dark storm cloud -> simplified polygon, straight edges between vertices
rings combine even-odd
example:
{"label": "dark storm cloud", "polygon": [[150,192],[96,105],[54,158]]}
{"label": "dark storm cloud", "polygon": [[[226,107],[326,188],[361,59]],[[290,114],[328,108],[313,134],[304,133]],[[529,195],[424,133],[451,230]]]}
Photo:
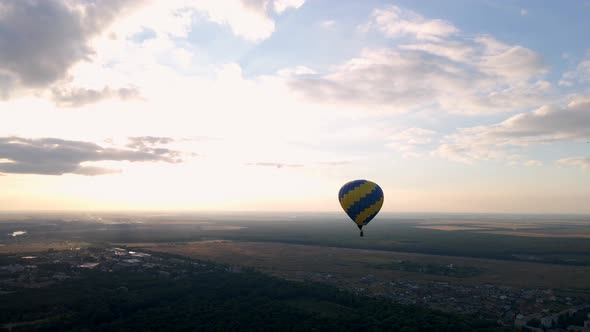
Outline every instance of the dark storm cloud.
{"label": "dark storm cloud", "polygon": [[9,90],[18,86],[38,88],[45,87],[53,82],[65,77],[69,68],[77,62],[88,58],[94,52],[88,44],[89,39],[101,32],[120,14],[131,7],[140,4],[143,0],[0,0],[0,86],[5,98]]}
{"label": "dark storm cloud", "polygon": [[0,171],[6,173],[58,175],[69,173],[88,175],[97,175],[118,172],[114,170],[100,167],[82,166],[83,162],[111,161],[148,162],[159,162],[174,163],[181,162],[180,152],[163,148],[145,148],[141,147],[129,149],[105,148],[92,142],[75,141],[52,138],[32,139],[17,137],[0,137],[0,160],[4,159],[8,160],[0,163]]}
{"label": "dark storm cloud", "polygon": [[128,88],[112,89],[106,86],[103,90],[83,89],[76,89],[72,90],[54,89],[52,91],[54,101],[60,106],[65,107],[77,107],[97,102],[104,99],[117,98],[124,100],[128,99],[139,98],[139,91],[134,88]]}

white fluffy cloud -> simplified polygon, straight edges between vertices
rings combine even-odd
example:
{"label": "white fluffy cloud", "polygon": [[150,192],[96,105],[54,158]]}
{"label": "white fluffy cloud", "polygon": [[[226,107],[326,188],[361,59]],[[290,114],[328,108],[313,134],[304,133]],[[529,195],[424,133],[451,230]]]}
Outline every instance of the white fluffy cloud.
{"label": "white fluffy cloud", "polygon": [[559,83],[560,86],[565,86],[567,87],[572,86],[575,84],[582,84],[590,82],[590,58],[583,60],[577,65],[575,70],[564,73]]}
{"label": "white fluffy cloud", "polygon": [[252,42],[257,42],[266,39],[274,32],[275,26],[272,14],[281,14],[291,8],[296,9],[300,7],[304,4],[305,0],[200,0],[202,1],[190,1],[196,9],[206,13],[207,17],[212,21],[221,24],[228,25],[236,35]]}
{"label": "white fluffy cloud", "polygon": [[320,26],[326,29],[331,29],[335,27],[336,25],[336,21],[334,20],[324,20],[319,23]]}
{"label": "white fluffy cloud", "polygon": [[491,51],[479,44],[479,54],[471,54],[469,58],[460,63],[459,58],[468,56],[470,52],[468,48],[456,48],[437,45],[418,44],[416,45],[405,45],[397,49],[365,49],[359,56],[337,67],[326,75],[292,79],[291,84],[292,88],[312,100],[347,105],[356,105],[390,111],[400,112],[435,107],[451,113],[473,114],[507,112],[536,105],[551,88],[549,82],[534,79],[544,73],[544,68],[532,51],[521,48],[514,49],[507,46],[504,52],[496,50]]}
{"label": "white fluffy cloud", "polygon": [[524,163],[525,166],[534,167],[538,167],[543,166],[543,162],[542,162],[538,160],[529,160],[525,162]]}
{"label": "white fluffy cloud", "polygon": [[420,156],[424,153],[418,150],[423,146],[433,142],[433,137],[436,133],[435,131],[415,127],[411,127],[395,133],[389,137],[390,142],[386,145],[389,147],[402,153],[402,157],[416,157]]}
{"label": "white fluffy cloud", "polygon": [[480,126],[460,129],[457,133],[446,136],[436,152],[439,156],[458,161],[470,163],[480,160],[499,159],[509,159],[513,157],[515,148],[520,148],[538,144],[566,141],[586,141],[590,136],[590,96],[579,96],[574,98],[563,108],[548,106],[544,106],[534,111],[520,114],[511,117],[506,120],[494,125]]}
{"label": "white fluffy cloud", "polygon": [[[0,98],[5,99],[33,94],[44,95],[54,99],[59,105],[74,106],[111,98],[125,98],[133,88],[133,84],[121,85],[121,76],[105,78],[102,83],[95,79],[89,84],[80,84],[77,70],[81,67],[93,67],[92,71],[101,77],[133,55],[134,62],[164,56],[180,66],[184,63],[188,69],[195,50],[187,50],[172,40],[187,37],[192,28],[196,16],[200,15],[209,21],[228,26],[235,35],[250,41],[257,42],[269,37],[275,29],[274,16],[302,6],[305,0],[171,0],[167,1],[147,0],[132,1],[128,0],[32,0],[28,1],[6,0],[1,3],[0,22]],[[153,38],[141,44],[130,47],[129,38],[141,33],[153,34]]]}
{"label": "white fluffy cloud", "polygon": [[419,40],[427,40],[436,41],[454,34],[460,31],[453,25],[446,21],[438,19],[427,19],[420,15],[410,10],[404,10],[396,6],[390,6],[387,8],[374,10],[367,25],[363,26],[364,29],[377,29],[389,37],[414,37]]}
{"label": "white fluffy cloud", "polygon": [[406,12],[396,7],[391,7],[385,10],[378,10],[372,15],[370,26],[376,25],[387,37],[404,36],[403,42],[394,47],[386,48],[366,48],[358,56],[330,69],[327,73],[313,77],[294,78],[291,82],[291,87],[313,101],[398,112],[422,109],[440,109],[452,113],[473,114],[511,112],[537,106],[552,90],[551,84],[542,79],[548,70],[539,54],[523,46],[506,44],[486,35],[472,37],[460,34],[459,30],[446,21],[429,20],[410,12]]}
{"label": "white fluffy cloud", "polygon": [[290,9],[297,9],[303,5],[306,0],[169,0],[165,1],[147,0],[148,4],[139,9],[129,18],[119,24],[117,30],[125,34],[141,31],[143,28],[147,28],[161,35],[171,35],[177,37],[185,37],[190,31],[192,22],[196,15],[202,15],[209,21],[222,25],[228,26],[235,35],[250,41],[256,42],[266,39],[274,32],[275,26],[273,15],[280,15]]}
{"label": "white fluffy cloud", "polygon": [[477,67],[483,72],[493,77],[501,78],[496,82],[499,84],[506,83],[516,85],[520,82],[525,82],[530,81],[546,73],[547,70],[539,53],[518,45],[508,45],[497,40],[489,36],[480,36],[475,39],[478,44],[482,46],[480,56],[473,59]]}
{"label": "white fluffy cloud", "polygon": [[586,170],[590,168],[590,157],[574,157],[570,158],[563,158],[558,160],[556,164],[566,167],[578,167],[584,170]]}
{"label": "white fluffy cloud", "polygon": [[276,13],[280,14],[284,12],[286,10],[292,8],[296,9],[300,7],[304,4],[305,0],[276,0],[271,3],[273,3],[273,7]]}

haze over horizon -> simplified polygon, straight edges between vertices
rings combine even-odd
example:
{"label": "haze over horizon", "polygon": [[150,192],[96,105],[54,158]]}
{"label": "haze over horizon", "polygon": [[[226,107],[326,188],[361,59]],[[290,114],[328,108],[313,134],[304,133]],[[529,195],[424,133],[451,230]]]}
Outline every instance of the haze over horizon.
{"label": "haze over horizon", "polygon": [[381,185],[386,199],[381,212],[553,213],[590,214],[590,48],[587,33],[590,29],[590,2],[519,1],[475,2],[460,0],[440,2],[339,0],[339,6],[324,0],[45,0],[0,0],[0,211],[90,210],[95,211],[341,211],[337,198],[338,188],[351,179],[368,179]]}

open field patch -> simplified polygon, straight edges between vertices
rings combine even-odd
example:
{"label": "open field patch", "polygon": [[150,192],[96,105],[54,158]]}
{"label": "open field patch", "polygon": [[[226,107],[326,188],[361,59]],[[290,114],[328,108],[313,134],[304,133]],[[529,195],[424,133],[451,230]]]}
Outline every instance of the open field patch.
{"label": "open field patch", "polygon": [[77,242],[63,241],[65,242],[45,243],[21,244],[9,244],[0,246],[0,254],[22,253],[37,252],[41,252],[53,249],[54,250],[66,250],[87,247],[91,244],[84,242]]}
{"label": "open field patch", "polygon": [[423,229],[428,229],[446,231],[458,231],[465,230],[474,231],[483,230],[487,230],[488,228],[479,227],[475,226],[465,226],[443,225],[439,225],[441,226],[434,225],[430,225],[428,226],[416,226],[416,228]]}
{"label": "open field patch", "polygon": [[511,231],[482,231],[481,233],[493,234],[502,235],[509,235],[513,236],[545,238],[573,238],[590,239],[590,234],[578,233],[561,233],[539,232],[529,232],[525,231],[521,232]]}
{"label": "open field patch", "polygon": [[[371,250],[274,243],[238,242],[222,241],[218,242],[194,242],[183,244],[144,244],[140,246],[150,250],[184,255],[200,259],[217,261],[229,264],[253,267],[278,276],[294,279],[300,279],[313,274],[337,276],[355,282],[368,275],[372,275],[381,280],[394,280],[401,279],[450,281],[455,283],[469,285],[493,284],[512,287],[570,289],[590,289],[590,267],[558,265],[537,263],[421,254]],[[482,272],[476,275],[456,277],[445,275],[437,275],[412,271],[379,268],[374,264],[390,264],[402,261],[425,265],[431,264],[477,269]]]}

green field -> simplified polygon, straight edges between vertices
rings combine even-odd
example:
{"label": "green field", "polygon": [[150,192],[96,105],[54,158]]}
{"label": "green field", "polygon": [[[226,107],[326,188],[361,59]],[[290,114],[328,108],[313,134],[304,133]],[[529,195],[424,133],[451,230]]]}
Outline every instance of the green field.
{"label": "green field", "polygon": [[[579,217],[472,216],[454,217],[447,216],[412,218],[378,218],[365,229],[365,237],[360,238],[355,225],[342,216],[329,214],[291,217],[282,215],[253,214],[235,215],[210,215],[174,214],[153,216],[127,214],[123,215],[105,215],[101,221],[76,220],[75,216],[68,216],[70,222],[63,222],[63,216],[29,218],[25,220],[6,220],[0,223],[0,233],[7,233],[22,229],[28,233],[18,238],[6,237],[0,240],[2,247],[31,243],[53,243],[61,241],[73,241],[99,243],[166,242],[185,242],[220,239],[257,242],[275,242],[333,247],[369,249],[451,256],[472,257],[586,266],[590,265],[590,238],[584,238],[590,231],[590,219]],[[457,231],[425,228],[434,227],[457,227]],[[581,238],[573,238],[571,234],[580,234]],[[498,232],[511,234],[493,234]]]}
{"label": "green field", "polygon": [[[569,289],[584,293],[590,290],[590,267],[573,266],[527,262],[504,261],[498,260],[371,250],[263,242],[201,241],[190,243],[156,243],[130,244],[128,245],[152,250],[183,255],[205,260],[219,261],[229,264],[250,266],[275,275],[294,279],[315,273],[337,275],[354,282],[369,274],[377,276],[379,280],[396,280],[400,279],[419,280],[437,280],[472,286],[486,284],[493,284],[521,288],[538,288]],[[431,273],[417,269],[408,269],[390,268],[403,262],[411,266],[447,266],[451,264],[460,272],[455,274]]]}

